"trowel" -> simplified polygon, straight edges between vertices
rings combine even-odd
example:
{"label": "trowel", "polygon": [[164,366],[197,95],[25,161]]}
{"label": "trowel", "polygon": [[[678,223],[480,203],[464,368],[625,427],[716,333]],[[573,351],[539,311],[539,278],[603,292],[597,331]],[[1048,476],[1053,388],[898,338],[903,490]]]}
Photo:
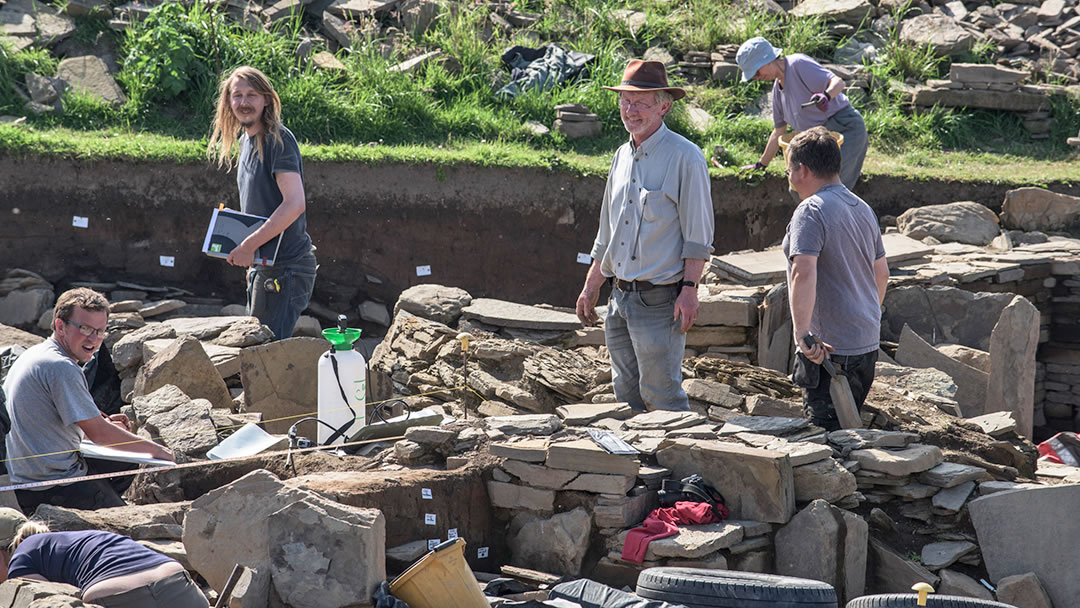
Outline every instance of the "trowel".
{"label": "trowel", "polygon": [[[834,409],[841,427],[847,429],[862,428],[862,422],[847,377],[842,373],[838,373],[833,363],[828,357],[827,351],[822,366],[831,377],[829,390]],[[812,348],[815,344],[819,345],[824,349],[823,343],[815,336],[809,334],[804,337],[804,342],[808,348]]]}

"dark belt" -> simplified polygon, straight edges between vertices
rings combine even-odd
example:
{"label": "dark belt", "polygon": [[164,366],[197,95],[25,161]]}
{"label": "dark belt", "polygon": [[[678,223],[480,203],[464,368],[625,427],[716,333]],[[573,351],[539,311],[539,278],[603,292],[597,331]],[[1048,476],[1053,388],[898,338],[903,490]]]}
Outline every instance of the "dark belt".
{"label": "dark belt", "polygon": [[622,291],[647,291],[656,288],[674,288],[678,286],[678,283],[664,284],[655,284],[645,281],[628,281],[616,278],[612,278],[612,282],[615,287]]}

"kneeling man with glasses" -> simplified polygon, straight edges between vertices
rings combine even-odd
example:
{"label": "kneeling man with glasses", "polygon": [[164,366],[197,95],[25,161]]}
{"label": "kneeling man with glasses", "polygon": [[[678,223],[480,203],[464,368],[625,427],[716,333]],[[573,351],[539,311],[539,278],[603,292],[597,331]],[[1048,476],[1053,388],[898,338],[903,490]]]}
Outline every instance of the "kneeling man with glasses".
{"label": "kneeling man with glasses", "polygon": [[[67,479],[117,470],[100,461],[85,459],[78,450],[83,436],[97,444],[125,451],[148,453],[157,458],[174,460],[172,451],[129,432],[127,418],[121,414],[106,417],[98,408],[90,392],[81,366],[89,362],[100,347],[105,336],[109,310],[108,302],[102,294],[87,288],[76,288],[60,294],[54,309],[53,332],[50,338],[24,352],[11,367],[4,384],[11,427],[6,436],[7,466],[11,481],[16,484]],[[80,509],[94,509],[125,505],[120,495],[131,482],[132,476],[123,476],[106,480],[90,480],[15,491],[20,508],[29,515],[42,503]]]}

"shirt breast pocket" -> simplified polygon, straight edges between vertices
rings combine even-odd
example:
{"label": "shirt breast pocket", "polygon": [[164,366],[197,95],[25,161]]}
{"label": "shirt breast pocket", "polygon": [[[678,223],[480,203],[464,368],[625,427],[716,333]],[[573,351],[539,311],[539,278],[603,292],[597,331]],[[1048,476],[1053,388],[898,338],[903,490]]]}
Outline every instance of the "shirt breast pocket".
{"label": "shirt breast pocket", "polygon": [[670,220],[676,216],[677,212],[674,200],[663,191],[647,191],[642,194],[643,209],[642,216],[645,221],[652,222]]}

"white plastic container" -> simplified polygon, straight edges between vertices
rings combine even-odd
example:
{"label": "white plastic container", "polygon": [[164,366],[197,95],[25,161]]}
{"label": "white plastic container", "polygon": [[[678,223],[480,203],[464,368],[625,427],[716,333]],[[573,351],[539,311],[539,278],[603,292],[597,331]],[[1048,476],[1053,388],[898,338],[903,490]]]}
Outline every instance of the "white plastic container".
{"label": "white plastic container", "polygon": [[[334,440],[333,444],[340,444],[345,442],[365,424],[366,408],[366,361],[360,353],[352,349],[352,340],[339,336],[326,336],[331,341],[332,349],[321,355],[318,364],[318,419],[326,424],[318,424],[317,438],[320,445],[324,445],[334,432],[330,427],[337,429],[353,420],[352,426],[343,434]],[[339,332],[335,329],[324,330],[324,336],[329,332]],[[345,330],[349,332],[355,331],[358,338],[359,330]]]}

